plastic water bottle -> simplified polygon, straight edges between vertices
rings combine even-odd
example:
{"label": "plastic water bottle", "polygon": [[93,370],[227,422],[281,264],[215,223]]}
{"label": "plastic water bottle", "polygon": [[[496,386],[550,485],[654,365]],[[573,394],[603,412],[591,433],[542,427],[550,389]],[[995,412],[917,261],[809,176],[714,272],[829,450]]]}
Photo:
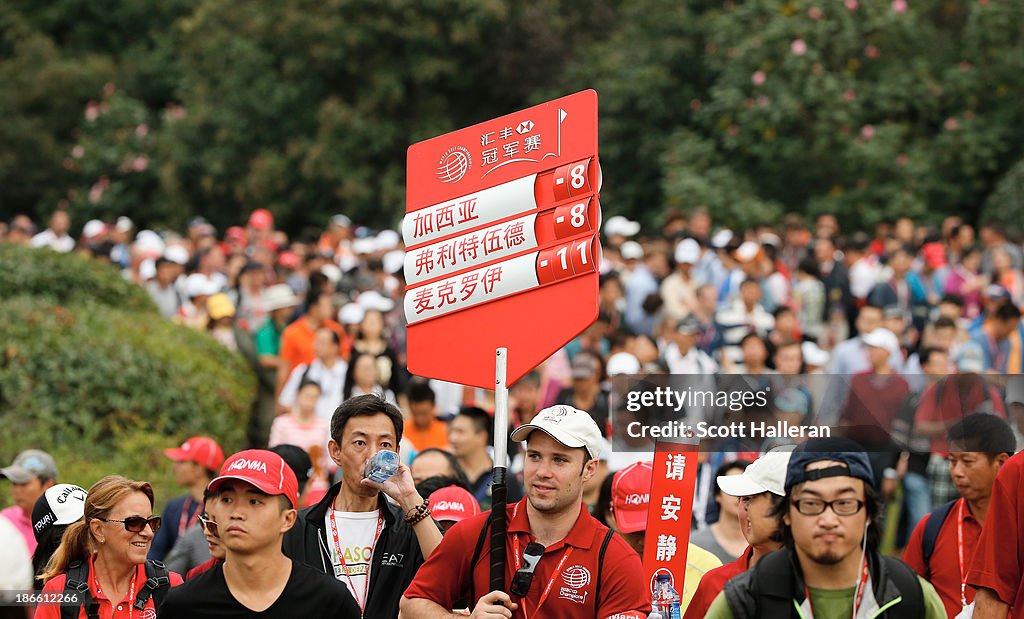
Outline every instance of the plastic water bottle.
{"label": "plastic water bottle", "polygon": [[663,619],[661,614],[656,610],[654,610],[648,615],[647,619]]}
{"label": "plastic water bottle", "polygon": [[671,586],[671,576],[668,574],[658,574],[657,579],[656,590],[652,606],[659,616],[665,619],[681,619],[681,598],[677,591]]}

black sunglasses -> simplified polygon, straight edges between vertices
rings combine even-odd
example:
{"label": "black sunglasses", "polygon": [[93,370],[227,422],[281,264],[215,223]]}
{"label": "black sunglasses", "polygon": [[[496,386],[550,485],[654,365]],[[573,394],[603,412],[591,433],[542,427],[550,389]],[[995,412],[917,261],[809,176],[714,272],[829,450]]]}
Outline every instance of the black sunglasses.
{"label": "black sunglasses", "polygon": [[97,518],[104,522],[115,522],[124,524],[125,529],[130,532],[138,533],[143,531],[148,524],[154,533],[160,529],[162,522],[162,518],[158,516],[147,518],[139,516],[131,516],[122,520]]}
{"label": "black sunglasses", "polygon": [[219,537],[218,524],[205,513],[201,513],[198,517],[199,522],[204,529],[212,535]]}

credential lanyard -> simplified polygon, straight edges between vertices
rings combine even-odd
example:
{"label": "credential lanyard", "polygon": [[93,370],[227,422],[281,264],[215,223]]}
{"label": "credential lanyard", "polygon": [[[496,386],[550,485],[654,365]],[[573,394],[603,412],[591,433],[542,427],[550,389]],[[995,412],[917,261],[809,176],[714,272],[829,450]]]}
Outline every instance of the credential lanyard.
{"label": "credential lanyard", "polygon": [[[535,611],[538,612],[548,596],[564,565],[573,551],[573,547],[567,546],[559,562],[555,568],[541,596]],[[513,555],[514,559],[514,567],[517,572],[521,566],[520,544],[519,535],[515,535],[515,546]],[[526,599],[524,596],[520,601],[525,619],[529,619],[529,615],[526,604]]]}
{"label": "credential lanyard", "polygon": [[[368,591],[374,550],[384,527],[384,520],[383,513],[379,514],[369,560],[367,562],[367,569],[364,583],[362,601],[356,600],[359,605],[362,617],[365,611],[365,607],[367,603]],[[335,517],[336,510],[331,507],[330,512],[331,529],[337,555],[342,568],[341,572],[344,576],[347,582],[348,586],[354,597],[355,589],[348,571],[341,545]]]}
{"label": "credential lanyard", "polygon": [[965,500],[961,498],[958,505],[957,522],[958,568],[959,566],[961,602],[963,607],[967,606],[965,591],[966,587],[964,567],[963,550],[963,508]]}

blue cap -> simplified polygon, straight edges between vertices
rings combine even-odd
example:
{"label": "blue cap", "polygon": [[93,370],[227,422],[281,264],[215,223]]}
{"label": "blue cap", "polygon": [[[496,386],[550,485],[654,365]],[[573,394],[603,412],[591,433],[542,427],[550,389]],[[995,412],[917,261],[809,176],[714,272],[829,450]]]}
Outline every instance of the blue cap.
{"label": "blue cap", "polygon": [[[829,477],[846,476],[861,479],[869,486],[874,487],[874,478],[870,462],[861,445],[849,439],[841,437],[811,439],[795,448],[792,454],[787,471],[785,486],[787,492],[794,486],[801,483]],[[811,463],[825,460],[838,462],[843,464],[810,471],[806,471],[806,466]]]}

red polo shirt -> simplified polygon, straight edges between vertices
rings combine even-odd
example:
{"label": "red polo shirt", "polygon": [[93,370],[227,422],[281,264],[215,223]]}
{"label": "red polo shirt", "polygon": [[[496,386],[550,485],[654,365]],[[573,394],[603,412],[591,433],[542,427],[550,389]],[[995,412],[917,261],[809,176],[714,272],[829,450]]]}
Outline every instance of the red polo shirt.
{"label": "red polo shirt", "polygon": [[748,547],[742,555],[732,562],[713,569],[704,574],[698,586],[685,611],[684,619],[702,619],[706,614],[711,604],[730,579],[748,570],[753,553],[752,547]]}
{"label": "red polo shirt", "polygon": [[999,599],[1013,608],[1008,615],[1011,619],[1024,619],[1024,502],[1020,499],[1024,483],[1024,451],[1012,457],[1001,467],[994,484],[988,512],[967,579],[968,583],[976,587],[983,587],[993,590]]}
{"label": "red polo shirt", "polygon": [[[154,601],[152,597],[147,601],[144,612],[132,609],[137,595],[146,583],[145,564],[139,564],[132,581],[133,587],[116,606],[101,592],[97,578],[94,564],[96,555],[92,554],[89,559],[89,576],[88,581],[91,597],[99,606],[98,616],[102,619],[126,619],[155,616]],[[37,607],[34,617],[38,619],[61,619],[61,607],[57,605],[42,605]],[[65,589],[66,574],[59,574],[45,584],[43,590],[47,593],[59,593]],[[169,572],[170,585],[174,587],[183,583],[181,576],[174,572]],[[83,619],[88,617],[84,607],[80,607],[78,617]]]}
{"label": "red polo shirt", "polygon": [[[531,587],[525,600],[516,600],[519,605],[513,616],[522,619],[598,617],[644,618],[651,610],[650,591],[639,556],[617,535],[613,536],[606,550],[600,583],[597,582],[599,552],[608,528],[598,522],[582,506],[576,523],[564,539],[548,547],[535,570]],[[452,609],[457,601],[468,597],[471,581],[475,598],[469,602],[470,610],[489,590],[489,558],[486,544],[476,563],[471,566],[472,553],[489,516],[489,511],[455,524],[445,535],[440,544],[421,567],[404,595],[409,598],[429,599],[446,609]],[[515,556],[521,556],[526,545],[533,540],[526,505],[527,498],[508,506],[506,582],[511,584],[515,569]],[[541,603],[542,594],[550,583],[547,598]]]}
{"label": "red polo shirt", "polygon": [[[972,564],[978,540],[982,531],[982,525],[972,516],[964,499],[959,499],[952,507],[938,534],[929,565],[925,565],[922,546],[925,527],[931,515],[923,517],[916,526],[902,556],[902,560],[924,578],[933,584],[941,599],[948,615],[952,618],[962,611],[961,584]],[[958,514],[963,505],[962,527],[963,567],[960,566],[958,536]],[[976,590],[968,585],[964,593],[968,604],[973,602]]]}

